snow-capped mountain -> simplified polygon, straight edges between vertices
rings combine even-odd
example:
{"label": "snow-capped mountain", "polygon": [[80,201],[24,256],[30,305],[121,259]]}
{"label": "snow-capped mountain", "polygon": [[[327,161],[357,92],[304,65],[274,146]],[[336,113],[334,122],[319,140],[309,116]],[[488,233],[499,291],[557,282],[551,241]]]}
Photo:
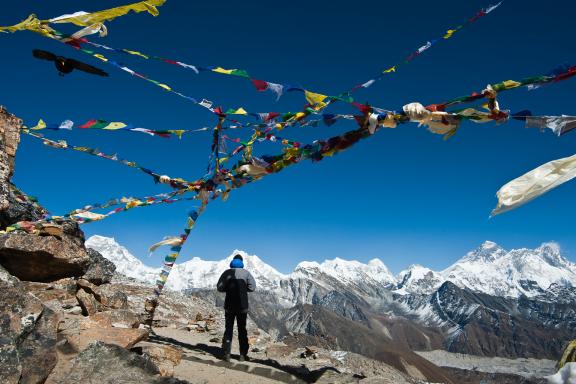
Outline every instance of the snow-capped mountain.
{"label": "snow-capped mountain", "polygon": [[357,261],[349,261],[338,258],[327,260],[321,263],[313,262],[302,262],[298,264],[291,276],[296,277],[302,276],[312,278],[316,275],[321,274],[325,274],[346,283],[355,283],[359,281],[368,281],[382,285],[393,284],[397,281],[380,259],[372,259],[368,264],[364,264]]}
{"label": "snow-capped mountain", "polygon": [[[400,294],[432,294],[447,280],[459,287],[495,296],[517,298],[521,296],[536,297],[549,289],[551,285],[558,287],[576,287],[576,265],[563,257],[557,243],[545,243],[535,249],[516,249],[507,251],[495,243],[487,241],[478,248],[470,252],[445,270],[437,272],[419,265],[412,265],[395,278],[381,260],[375,258],[366,264],[337,258],[321,262],[301,262],[290,275],[282,274],[255,255],[249,255],[245,252],[236,250],[227,258],[219,261],[206,261],[197,257],[175,266],[167,283],[168,288],[176,290],[213,288],[220,274],[227,269],[234,254],[242,254],[247,269],[252,273],[260,289],[277,294],[285,304],[312,303],[318,299],[317,290],[322,293],[351,290],[363,298],[380,297],[385,290]],[[97,250],[116,265],[118,272],[141,281],[154,282],[161,268],[149,268],[113,239],[101,236],[93,236],[86,241],[86,246]]]}
{"label": "snow-capped mountain", "polygon": [[460,287],[495,296],[516,298],[522,296],[534,297],[541,294],[553,285],[568,287],[576,287],[576,264],[570,262],[561,255],[560,248],[557,243],[544,243],[536,249],[521,248],[508,251],[493,242],[487,241],[478,248],[470,252],[454,264],[443,271],[435,272],[420,266],[413,266],[399,274],[398,294],[412,293],[429,294],[433,292],[445,282],[449,281]]}
{"label": "snow-capped mountain", "polygon": [[86,240],[85,245],[87,248],[91,248],[101,253],[104,257],[113,262],[116,267],[116,271],[121,274],[135,279],[144,282],[154,283],[159,273],[160,269],[146,266],[144,263],[130,253],[127,249],[116,242],[114,238],[95,235]]}
{"label": "snow-capped mountain", "polygon": [[[221,273],[227,269],[234,255],[239,254],[243,257],[245,266],[253,275],[260,289],[274,289],[278,287],[280,281],[286,277],[254,255],[249,255],[243,251],[235,250],[228,258],[218,261],[206,261],[196,257],[186,262],[176,265],[172,270],[166,286],[170,289],[177,290],[214,288]],[[106,258],[115,264],[119,273],[143,282],[153,283],[157,278],[161,268],[153,268],[145,265],[124,247],[120,245],[112,238],[95,235],[86,240],[86,247],[91,248],[99,252]]]}

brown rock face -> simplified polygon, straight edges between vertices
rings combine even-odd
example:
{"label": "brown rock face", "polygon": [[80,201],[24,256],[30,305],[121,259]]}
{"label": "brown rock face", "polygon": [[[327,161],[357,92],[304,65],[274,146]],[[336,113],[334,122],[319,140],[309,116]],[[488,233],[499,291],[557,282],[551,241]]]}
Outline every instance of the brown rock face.
{"label": "brown rock face", "polygon": [[180,364],[183,355],[182,351],[176,348],[169,346],[153,345],[145,344],[133,349],[145,354],[149,357],[159,370],[161,376],[170,377],[174,376],[174,368]]}
{"label": "brown rock face", "polygon": [[145,329],[104,328],[88,328],[86,329],[81,329],[78,334],[71,335],[67,337],[69,344],[77,351],[82,351],[92,343],[98,341],[119,346],[123,348],[129,349],[139,342],[144,340],[148,337],[149,331]]}
{"label": "brown rock face", "polygon": [[78,245],[75,239],[65,236],[60,239],[50,236],[40,236],[22,233],[11,233],[0,236],[0,264],[13,275],[22,280],[42,282],[52,281],[66,277],[80,276],[85,273],[90,263],[90,258],[83,246]]}
{"label": "brown rock face", "polygon": [[140,324],[140,320],[138,315],[130,310],[122,309],[116,309],[103,312],[98,312],[82,322],[80,327],[85,328],[137,328]]}
{"label": "brown rock face", "polygon": [[0,105],[0,228],[4,228],[11,224],[24,220],[34,221],[40,218],[42,213],[41,208],[21,198],[22,193],[10,183],[14,170],[14,160],[20,137],[20,130],[22,125],[22,121],[9,113]]}
{"label": "brown rock face", "polygon": [[54,312],[45,306],[36,298],[30,294],[26,293],[24,286],[17,280],[0,267],[0,382],[8,384],[16,383],[27,384],[43,383],[57,362],[56,347],[56,334],[58,323],[58,318]]}
{"label": "brown rock face", "polygon": [[[0,139],[1,143],[0,152],[0,180],[5,181],[9,181],[13,174],[14,170],[14,160],[20,139],[20,131],[22,124],[22,120],[7,112],[4,107],[0,106]],[[2,205],[2,203],[7,204],[7,202],[0,202],[0,208],[6,208],[7,205]]]}

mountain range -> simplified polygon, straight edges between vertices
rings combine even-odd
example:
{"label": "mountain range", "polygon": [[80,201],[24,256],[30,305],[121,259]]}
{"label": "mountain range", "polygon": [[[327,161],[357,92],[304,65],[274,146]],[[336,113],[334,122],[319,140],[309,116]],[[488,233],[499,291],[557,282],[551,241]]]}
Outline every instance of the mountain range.
{"label": "mountain range", "polygon": [[[559,245],[545,242],[539,248],[506,250],[494,243],[487,241],[444,270],[436,271],[416,264],[394,276],[381,260],[375,259],[365,263],[336,258],[322,262],[302,262],[289,274],[282,274],[256,256],[237,250],[224,260],[210,261],[194,258],[175,266],[167,283],[167,288],[208,299],[221,306],[223,298],[214,288],[219,275],[227,268],[233,256],[238,253],[243,256],[246,267],[256,279],[258,288],[251,296],[251,317],[259,327],[280,338],[303,334],[332,349],[347,350],[383,360],[392,349],[427,350],[442,349],[453,352],[484,356],[552,358],[557,359],[567,341],[576,338],[576,265],[563,257]],[[161,269],[148,267],[113,239],[100,236],[93,236],[86,241],[86,246],[94,249],[113,262],[121,274],[152,284]]]}
{"label": "mountain range", "polygon": [[[252,273],[261,289],[275,292],[293,303],[287,290],[291,280],[310,280],[328,289],[331,281],[337,281],[339,285],[345,285],[368,294],[383,290],[402,295],[415,294],[431,294],[448,281],[459,287],[494,296],[517,298],[524,296],[531,298],[538,296],[553,287],[576,287],[576,265],[562,256],[560,248],[556,243],[544,243],[536,249],[521,248],[508,251],[493,242],[486,241],[481,246],[467,254],[455,263],[442,271],[435,271],[420,265],[413,265],[394,276],[380,259],[373,259],[366,264],[337,258],[321,262],[300,262],[291,274],[282,274],[257,256],[235,249],[228,258],[218,261],[206,261],[197,257],[174,266],[166,287],[174,290],[209,289],[214,287],[220,274],[227,269],[234,254],[242,254],[247,269]],[[154,282],[160,270],[146,265],[113,239],[95,235],[86,240],[86,246],[94,249],[113,262],[120,273],[143,282]]]}

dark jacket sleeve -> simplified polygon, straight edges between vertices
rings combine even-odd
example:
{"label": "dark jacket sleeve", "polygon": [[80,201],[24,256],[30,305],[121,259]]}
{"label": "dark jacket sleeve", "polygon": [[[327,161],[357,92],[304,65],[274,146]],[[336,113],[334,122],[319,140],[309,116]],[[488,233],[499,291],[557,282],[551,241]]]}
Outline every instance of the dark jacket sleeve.
{"label": "dark jacket sleeve", "polygon": [[217,283],[217,290],[220,292],[226,292],[227,288],[227,285],[228,275],[225,271],[220,277]]}
{"label": "dark jacket sleeve", "polygon": [[255,280],[250,272],[248,272],[247,281],[247,291],[250,292],[254,292],[256,288],[256,284]]}

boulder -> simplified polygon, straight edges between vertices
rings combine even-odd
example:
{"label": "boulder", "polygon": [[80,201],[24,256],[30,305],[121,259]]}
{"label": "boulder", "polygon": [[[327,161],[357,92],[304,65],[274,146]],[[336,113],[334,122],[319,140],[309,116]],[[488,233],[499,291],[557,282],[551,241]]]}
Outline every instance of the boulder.
{"label": "boulder", "polygon": [[115,309],[103,312],[99,312],[83,320],[80,326],[83,328],[138,328],[140,324],[140,319],[138,315],[130,310],[122,309]]}
{"label": "boulder", "polygon": [[61,239],[51,236],[40,236],[24,233],[9,233],[0,236],[0,264],[13,275],[22,280],[42,282],[48,282],[67,277],[75,277],[82,276],[86,271],[90,263],[90,258],[84,247],[77,244],[76,240],[66,235]]}
{"label": "boulder", "polygon": [[88,247],[87,252],[90,259],[90,264],[86,272],[82,278],[96,285],[102,285],[100,284],[110,283],[114,275],[116,267],[112,262],[105,258],[98,252]]}
{"label": "boulder", "polygon": [[4,384],[26,384],[43,383],[57,362],[56,345],[56,333],[58,325],[58,316],[35,297],[25,291],[25,286],[0,266],[0,382]]}
{"label": "boulder", "polygon": [[113,328],[103,328],[95,327],[93,328],[80,329],[79,332],[68,335],[65,335],[71,347],[76,351],[82,351],[88,347],[91,343],[98,341],[119,346],[123,348],[129,349],[138,343],[148,338],[149,331],[146,329],[135,329]]}
{"label": "boulder", "polygon": [[148,356],[157,367],[161,376],[172,377],[174,374],[175,367],[180,364],[183,354],[181,350],[167,345],[157,345],[146,344],[133,348],[133,350],[140,354],[144,354]]}
{"label": "boulder", "polygon": [[82,309],[83,314],[87,316],[94,315],[102,309],[100,304],[93,295],[82,288],[77,291],[76,297]]}
{"label": "boulder", "polygon": [[163,377],[159,376],[159,371],[150,358],[145,355],[141,356],[114,345],[109,345],[101,342],[97,342],[92,344],[82,352],[73,360],[70,369],[57,381],[60,384],[96,383],[107,384],[186,384],[187,382],[171,378]]}
{"label": "boulder", "polygon": [[117,287],[111,284],[103,284],[96,289],[95,295],[101,304],[109,308],[118,309],[128,309],[128,300],[127,295],[123,292]]}

